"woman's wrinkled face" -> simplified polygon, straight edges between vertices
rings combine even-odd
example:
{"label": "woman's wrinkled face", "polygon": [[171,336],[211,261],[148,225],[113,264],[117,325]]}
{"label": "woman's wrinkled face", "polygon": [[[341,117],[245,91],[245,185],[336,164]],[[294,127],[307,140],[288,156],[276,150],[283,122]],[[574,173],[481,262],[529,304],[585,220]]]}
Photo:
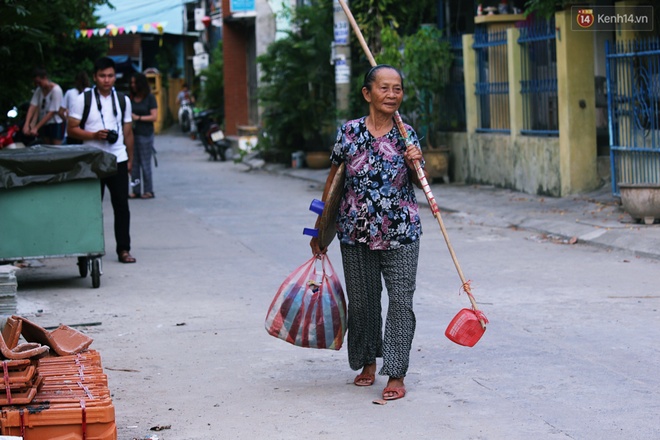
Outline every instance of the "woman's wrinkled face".
{"label": "woman's wrinkled face", "polygon": [[387,114],[394,114],[400,106],[404,96],[401,78],[396,70],[388,68],[381,68],[376,71],[375,78],[370,90],[363,88],[362,92],[365,99],[370,105],[370,109]]}

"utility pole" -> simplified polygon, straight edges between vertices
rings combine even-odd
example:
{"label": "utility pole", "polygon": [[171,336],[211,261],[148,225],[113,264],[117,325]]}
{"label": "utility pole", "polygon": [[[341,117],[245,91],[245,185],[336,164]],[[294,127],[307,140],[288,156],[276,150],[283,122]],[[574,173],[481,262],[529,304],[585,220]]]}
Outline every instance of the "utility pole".
{"label": "utility pole", "polygon": [[[336,101],[336,118],[338,126],[347,120],[349,105],[349,97],[351,90],[350,40],[350,24],[338,0],[333,0],[334,22],[334,40],[332,44],[332,58],[331,62],[335,67]],[[349,0],[345,0],[347,4]]]}

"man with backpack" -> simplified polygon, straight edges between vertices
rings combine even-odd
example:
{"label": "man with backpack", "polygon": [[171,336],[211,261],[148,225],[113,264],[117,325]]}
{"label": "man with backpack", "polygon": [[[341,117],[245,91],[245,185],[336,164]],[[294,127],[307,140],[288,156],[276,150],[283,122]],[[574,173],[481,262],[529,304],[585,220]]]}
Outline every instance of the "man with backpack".
{"label": "man with backpack", "polygon": [[101,180],[102,196],[106,186],[109,190],[114,213],[114,228],[116,243],[116,250],[120,263],[135,263],[136,259],[130,253],[130,214],[128,202],[129,173],[132,167],[133,151],[132,111],[130,101],[125,95],[114,91],[116,77],[115,63],[111,58],[102,57],[94,63],[94,88],[79,95],[70,109],[67,132],[68,136],[79,139],[85,144],[95,147],[117,156],[117,174]]}

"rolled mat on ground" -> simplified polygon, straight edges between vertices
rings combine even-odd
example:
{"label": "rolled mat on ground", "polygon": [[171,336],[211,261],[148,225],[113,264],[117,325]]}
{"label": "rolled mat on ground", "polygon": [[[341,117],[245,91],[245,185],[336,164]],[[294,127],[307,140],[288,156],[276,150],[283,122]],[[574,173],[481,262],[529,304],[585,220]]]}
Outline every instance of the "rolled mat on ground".
{"label": "rolled mat on ground", "polygon": [[311,348],[340,350],[347,327],[347,318],[346,301],[341,283],[327,255],[322,255],[318,258],[313,257],[293,271],[284,281],[279,288],[268,310],[265,322],[265,327],[269,334],[297,346]]}

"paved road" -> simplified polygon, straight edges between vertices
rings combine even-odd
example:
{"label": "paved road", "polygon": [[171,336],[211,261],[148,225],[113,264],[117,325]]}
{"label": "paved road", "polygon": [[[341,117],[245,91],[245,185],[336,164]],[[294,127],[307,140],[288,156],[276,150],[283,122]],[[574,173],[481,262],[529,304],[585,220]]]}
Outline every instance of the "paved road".
{"label": "paved road", "polygon": [[[476,297],[491,322],[483,339],[473,349],[457,346],[444,337],[444,329],[458,309],[469,306],[439,230],[429,211],[423,214],[424,231],[416,299],[417,324],[405,399],[382,406],[374,404],[387,380],[381,376],[371,389],[351,385],[355,373],[348,368],[345,348],[337,352],[300,349],[268,336],[262,326],[267,307],[284,277],[310,256],[307,238],[300,233],[316,220],[308,208],[310,201],[321,194],[320,184],[262,171],[245,172],[242,165],[209,162],[197,144],[176,133],[157,138],[159,166],[156,170],[155,200],[131,200],[134,265],[121,265],[109,251],[99,289],[90,289],[90,279],[79,279],[73,259],[44,260],[45,266],[19,271],[19,312],[43,325],[101,322],[82,329],[95,338],[92,348],[100,351],[115,405],[119,440],[156,436],[165,440],[232,439],[587,439],[659,439],[660,381],[659,325],[660,261],[584,245],[569,245],[525,230],[473,221],[471,216],[447,215],[445,220],[452,243]],[[104,201],[106,249],[114,249],[109,201]],[[337,270],[342,273],[337,243],[328,252]],[[159,432],[149,430],[154,426],[170,426]]]}

